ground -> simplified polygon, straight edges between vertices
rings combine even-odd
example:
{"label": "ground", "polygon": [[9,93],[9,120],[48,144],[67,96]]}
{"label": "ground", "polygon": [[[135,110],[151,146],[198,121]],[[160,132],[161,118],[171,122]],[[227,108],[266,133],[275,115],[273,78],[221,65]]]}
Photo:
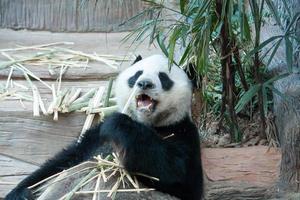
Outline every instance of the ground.
{"label": "ground", "polygon": [[[59,115],[59,120],[55,123],[50,116],[32,117],[32,106],[30,102],[25,102],[25,108],[23,108],[17,100],[0,101],[0,199],[19,181],[34,170],[49,157],[77,138],[83,125],[86,115],[81,113],[75,113],[64,115]],[[238,148],[207,148],[203,149],[203,160],[204,170],[210,186],[215,186],[208,195],[214,196],[220,190],[219,183],[233,183],[236,185],[247,185],[244,187],[259,187],[266,188],[275,184],[278,174],[278,168],[280,160],[280,152],[272,148],[269,152],[268,147],[262,146]],[[128,33],[53,33],[47,32],[17,31],[2,29],[0,32],[0,49],[13,48],[17,45],[21,45],[26,46],[65,41],[76,43],[70,48],[90,53],[121,55],[131,53],[136,54],[140,54],[144,57],[160,51],[156,48],[145,43],[136,49],[130,48],[130,43],[121,44],[121,39]],[[85,91],[92,87],[97,87],[100,85],[106,86],[108,78],[116,75],[120,69],[114,70],[105,66],[94,66],[84,71],[77,69],[68,71],[64,78],[62,87],[72,86],[81,87]],[[28,66],[29,68],[50,84],[55,82],[57,76],[53,76],[49,75],[47,67],[43,69]],[[40,93],[46,99],[51,98],[51,92],[41,86]],[[6,82],[8,71],[2,70],[0,73],[0,85]],[[22,74],[15,74],[16,81],[20,83],[24,82]],[[127,62],[120,68],[128,66]],[[0,57],[0,62],[5,58]]]}

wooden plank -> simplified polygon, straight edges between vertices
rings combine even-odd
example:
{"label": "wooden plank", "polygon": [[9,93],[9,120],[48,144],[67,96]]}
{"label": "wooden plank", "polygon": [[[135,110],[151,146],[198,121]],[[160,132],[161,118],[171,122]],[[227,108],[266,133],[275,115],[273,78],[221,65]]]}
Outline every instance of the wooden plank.
{"label": "wooden plank", "polygon": [[5,28],[42,30],[76,32],[92,32],[90,31],[99,32],[106,32],[131,30],[136,27],[138,23],[142,22],[149,17],[145,16],[141,16],[133,22],[124,24],[123,26],[120,26],[121,23],[129,19],[145,9],[145,3],[139,0],[124,1],[116,0],[91,0],[87,1],[61,0],[52,0],[50,4],[48,0],[20,0],[16,1],[8,0],[0,0],[0,27]]}
{"label": "wooden plank", "polygon": [[[130,42],[122,43],[122,39],[129,33],[113,33],[109,34],[99,33],[59,33],[39,32],[15,31],[0,29],[0,49],[16,48],[16,45],[28,46],[53,43],[65,41],[74,43],[74,45],[65,45],[63,47],[91,54],[95,52],[99,55],[108,54],[123,57],[126,55],[130,55],[134,54],[136,55],[140,54],[144,57],[150,55],[161,52],[153,46],[148,46],[148,41],[146,41],[137,48],[130,48],[131,44]],[[106,65],[98,62],[89,63],[90,67],[85,70],[82,68],[72,68],[68,70],[64,76],[65,79],[75,80],[98,79],[107,79],[108,77],[115,76],[118,72],[126,67],[130,66],[132,62],[122,62],[120,68],[116,70]],[[48,66],[41,67],[39,66],[27,66],[29,70],[36,74],[39,78],[53,80],[57,78],[59,73],[58,69],[56,75],[51,76],[48,70]],[[4,79],[7,77],[9,70],[0,70],[0,78]],[[14,76],[19,78],[23,78],[22,73],[15,71]],[[0,55],[0,62],[9,60],[0,54]],[[13,57],[14,57],[14,52],[6,52]]]}
{"label": "wooden plank", "polygon": [[[47,116],[33,117],[32,108],[32,102],[23,101],[26,107],[25,110],[17,100],[11,100],[9,101],[4,101],[0,102],[0,152],[4,153],[10,156],[25,160],[32,163],[40,164],[60,150],[72,141],[76,139],[81,131],[86,117],[85,113],[59,114],[59,121],[53,121],[53,116]],[[102,85],[104,86],[108,85],[106,81],[93,81],[91,82],[62,82],[62,89],[73,86],[82,88],[83,93],[84,92],[92,88],[96,88]],[[47,107],[51,101],[51,91],[39,82],[34,82],[38,87],[41,95]],[[24,81],[15,81],[21,84],[28,84]],[[48,84],[55,83],[48,80]],[[4,82],[0,80],[0,84]],[[28,91],[29,95],[32,91]]]}
{"label": "wooden plank", "polygon": [[5,196],[10,190],[14,188],[17,183],[23,179],[29,174],[38,168],[38,166],[28,163],[12,158],[2,155],[0,155],[0,199],[5,197]]}
{"label": "wooden plank", "polygon": [[[64,79],[73,80],[88,80],[86,79],[95,80],[103,80],[108,79],[111,77],[116,77],[119,72],[119,71],[100,63],[90,63],[88,68],[69,68],[64,75],[63,74]],[[50,74],[48,70],[48,66],[33,66],[23,65],[38,77],[44,80],[56,80],[60,75],[60,68],[58,68],[54,70],[55,74]],[[16,69],[13,73],[13,78],[24,79],[24,75],[22,71]],[[3,70],[0,70],[0,79],[6,79],[9,73],[10,69],[11,68],[7,68]],[[0,57],[0,61],[1,63],[1,59]]]}
{"label": "wooden plank", "polygon": [[25,160],[28,162],[36,164],[40,164],[49,158],[72,142],[76,140],[82,128],[86,115],[81,113],[75,113],[59,115],[59,121],[53,121],[52,117],[47,116],[33,117],[31,112],[1,112],[0,119],[0,152],[3,154],[20,159]]}

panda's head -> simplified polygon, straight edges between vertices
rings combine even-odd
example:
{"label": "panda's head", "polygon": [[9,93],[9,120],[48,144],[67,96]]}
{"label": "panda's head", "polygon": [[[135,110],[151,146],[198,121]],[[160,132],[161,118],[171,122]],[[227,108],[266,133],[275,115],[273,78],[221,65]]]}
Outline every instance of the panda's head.
{"label": "panda's head", "polygon": [[155,127],[171,125],[179,121],[188,115],[190,115],[192,92],[192,86],[187,76],[183,70],[176,66],[172,66],[170,71],[168,67],[168,59],[161,55],[155,55],[141,60],[141,58],[130,67],[123,71],[118,77],[116,83],[116,93],[117,103],[120,111],[122,110],[132,92],[134,87],[137,87],[137,91],[129,106],[128,112],[131,117],[136,120],[147,125],[155,126]]}

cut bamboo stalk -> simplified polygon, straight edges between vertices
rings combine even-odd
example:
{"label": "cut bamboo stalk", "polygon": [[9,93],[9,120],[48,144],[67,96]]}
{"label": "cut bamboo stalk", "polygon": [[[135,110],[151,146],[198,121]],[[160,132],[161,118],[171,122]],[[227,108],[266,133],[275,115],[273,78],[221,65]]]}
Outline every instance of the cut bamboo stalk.
{"label": "cut bamboo stalk", "polygon": [[56,93],[54,84],[51,84],[52,98],[53,99],[49,106],[47,111],[49,115],[50,114],[53,114],[54,111],[53,108],[56,101],[56,97],[57,99],[56,94]]}
{"label": "cut bamboo stalk", "polygon": [[[105,88],[106,87],[100,86],[94,97],[91,101],[91,105],[89,106],[92,110],[93,107],[97,107],[100,103],[100,102],[105,90]],[[91,127],[95,114],[89,114],[86,119],[82,130],[78,140],[78,142],[81,142],[82,138],[83,138],[84,134],[86,131],[87,130]]]}
{"label": "cut bamboo stalk", "polygon": [[24,76],[29,84],[32,90],[33,98],[33,116],[40,116],[39,109],[39,99],[37,89],[36,87],[32,82],[26,72],[24,72]]}
{"label": "cut bamboo stalk", "polygon": [[109,101],[112,89],[113,82],[113,78],[110,78],[109,80],[109,84],[108,85],[106,97],[104,103],[104,107],[110,106],[109,105]]}
{"label": "cut bamboo stalk", "polygon": [[14,66],[12,66],[9,73],[6,84],[6,87],[4,88],[8,89],[11,78],[14,70]]}
{"label": "cut bamboo stalk", "polygon": [[76,104],[88,101],[90,98],[94,96],[96,89],[94,88],[90,90],[87,92],[87,93],[75,100],[72,104]]}

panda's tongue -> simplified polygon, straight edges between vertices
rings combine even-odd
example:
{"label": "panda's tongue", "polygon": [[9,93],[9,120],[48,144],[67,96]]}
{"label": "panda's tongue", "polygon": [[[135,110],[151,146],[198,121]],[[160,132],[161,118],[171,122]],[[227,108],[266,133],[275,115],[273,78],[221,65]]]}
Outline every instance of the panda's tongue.
{"label": "panda's tongue", "polygon": [[138,101],[137,104],[138,102],[138,107],[146,107],[152,104],[152,101],[149,99],[145,100],[138,100]]}
{"label": "panda's tongue", "polygon": [[139,95],[137,99],[137,107],[148,107],[152,105],[152,101],[150,97],[146,95]]}

